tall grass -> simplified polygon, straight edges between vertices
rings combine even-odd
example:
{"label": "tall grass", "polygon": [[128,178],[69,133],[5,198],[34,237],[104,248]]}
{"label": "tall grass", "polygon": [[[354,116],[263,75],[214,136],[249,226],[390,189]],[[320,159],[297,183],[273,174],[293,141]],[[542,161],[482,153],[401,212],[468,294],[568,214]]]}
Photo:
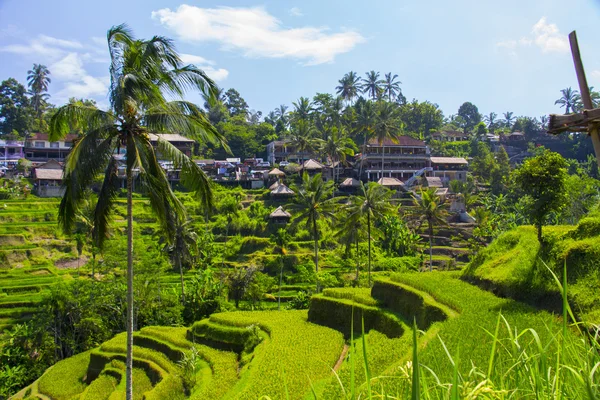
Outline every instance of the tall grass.
{"label": "tall grass", "polygon": [[[547,324],[545,330],[529,328],[519,330],[499,311],[493,332],[473,325],[471,329],[484,329],[491,339],[488,359],[479,365],[466,357],[461,360],[459,347],[453,356],[441,337],[437,337],[443,350],[427,358],[427,366],[419,353],[419,332],[414,324],[412,331],[412,361],[407,361],[396,374],[373,377],[367,372],[365,382],[354,381],[354,372],[348,388],[341,388],[347,399],[517,399],[600,399],[600,349],[598,331],[591,333],[577,322],[567,300],[567,269],[565,264],[561,279],[548,268],[563,297],[562,323],[553,325]],[[364,369],[368,372],[367,349],[363,332]],[[453,368],[451,376],[438,370],[444,370],[448,360]],[[354,361],[356,349],[352,341],[349,354],[350,360]]]}

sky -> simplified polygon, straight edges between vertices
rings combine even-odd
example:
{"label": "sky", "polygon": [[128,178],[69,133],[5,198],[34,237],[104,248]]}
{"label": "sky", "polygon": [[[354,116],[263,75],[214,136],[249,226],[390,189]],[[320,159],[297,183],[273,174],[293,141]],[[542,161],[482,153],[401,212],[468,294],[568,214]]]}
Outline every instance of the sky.
{"label": "sky", "polygon": [[[35,62],[47,65],[51,72],[51,102],[60,106],[71,97],[95,99],[101,107],[107,107],[108,66],[109,59],[105,32],[113,25],[127,23],[139,39],[161,34],[174,40],[183,60],[204,69],[222,88],[238,90],[252,109],[267,113],[281,104],[290,105],[301,96],[312,97],[318,92],[334,93],[339,80],[350,70],[362,75],[371,70],[398,75],[404,95],[409,99],[427,100],[440,106],[445,115],[455,114],[463,102],[470,101],[484,114],[511,111],[516,115],[538,116],[561,111],[554,103],[564,87],[578,88],[567,36],[572,30],[576,30],[589,84],[600,89],[600,43],[597,39],[600,19],[600,0],[510,0],[499,2],[484,0],[431,0],[427,1],[389,0],[360,1],[350,0],[296,0],[230,1],[226,2],[166,0],[127,1],[122,0],[80,1],[0,0],[0,81],[12,77],[25,84],[27,72]],[[189,94],[188,100],[202,102],[198,94]]]}

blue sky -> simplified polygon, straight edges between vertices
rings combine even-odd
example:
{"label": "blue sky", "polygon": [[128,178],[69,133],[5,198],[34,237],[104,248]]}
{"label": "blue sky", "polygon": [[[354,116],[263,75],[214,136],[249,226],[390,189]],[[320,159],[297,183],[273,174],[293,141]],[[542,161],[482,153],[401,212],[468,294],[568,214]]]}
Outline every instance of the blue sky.
{"label": "blue sky", "polygon": [[[494,2],[485,0],[374,1],[326,0],[231,1],[227,2],[154,0],[140,1],[78,1],[0,0],[0,80],[11,76],[25,84],[26,72],[34,62],[46,64],[52,72],[51,101],[60,105],[72,96],[94,98],[102,105],[107,105],[108,62],[105,35],[110,26],[126,22],[141,39],[157,34],[173,38],[185,59],[203,68],[224,88],[236,87],[253,109],[266,113],[281,104],[290,104],[302,95],[311,97],[317,92],[334,92],[337,81],[351,69],[362,75],[369,70],[398,73],[405,96],[409,99],[427,100],[439,104],[446,115],[454,114],[464,101],[472,101],[482,113],[512,111],[517,115],[538,116],[561,110],[553,105],[563,87],[577,86],[567,38],[569,32],[576,29],[590,85],[600,88],[600,43],[597,39],[600,0],[530,0]],[[199,101],[199,96],[191,95],[190,100]]]}

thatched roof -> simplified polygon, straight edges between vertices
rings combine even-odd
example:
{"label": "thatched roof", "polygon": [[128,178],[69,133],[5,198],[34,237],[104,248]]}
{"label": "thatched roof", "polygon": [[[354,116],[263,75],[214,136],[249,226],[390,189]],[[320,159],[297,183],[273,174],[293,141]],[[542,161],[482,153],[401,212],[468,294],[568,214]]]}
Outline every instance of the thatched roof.
{"label": "thatched roof", "polygon": [[440,177],[425,177],[427,184],[428,187],[441,188],[443,187],[443,184]]}
{"label": "thatched roof", "polygon": [[273,190],[277,188],[281,183],[278,181],[274,182],[269,188],[269,190]]}
{"label": "thatched roof", "polygon": [[353,178],[346,178],[340,185],[340,187],[356,187],[360,186],[360,182],[357,179]]}
{"label": "thatched roof", "polygon": [[282,183],[280,183],[276,188],[271,191],[271,195],[291,195],[295,194],[295,192]]}
{"label": "thatched roof", "polygon": [[268,175],[273,176],[285,176],[285,173],[279,169],[277,168],[275,168],[269,172]]}
{"label": "thatched roof", "polygon": [[384,177],[379,179],[378,184],[388,187],[396,187],[396,186],[400,187],[404,186],[404,183],[396,178],[390,177]]}
{"label": "thatched roof", "polygon": [[288,212],[284,210],[282,206],[280,206],[268,216],[270,217],[268,218],[291,218],[291,214]]}
{"label": "thatched roof", "polygon": [[313,159],[308,159],[310,160],[305,161],[303,165],[303,168],[307,170],[321,170],[325,167],[322,164]]}
{"label": "thatched roof", "polygon": [[58,180],[58,181],[62,180],[63,174],[63,173],[62,169],[43,169],[37,168],[34,173],[35,175],[35,179],[44,180]]}

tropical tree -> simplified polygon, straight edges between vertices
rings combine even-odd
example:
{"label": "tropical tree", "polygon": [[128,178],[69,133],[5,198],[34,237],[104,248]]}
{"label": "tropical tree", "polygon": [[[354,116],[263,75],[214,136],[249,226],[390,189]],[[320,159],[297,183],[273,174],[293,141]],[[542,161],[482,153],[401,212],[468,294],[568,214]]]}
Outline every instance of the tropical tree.
{"label": "tropical tree", "polygon": [[[170,240],[175,236],[173,217],[185,215],[183,206],[171,189],[165,173],[159,164],[148,132],[176,132],[194,139],[225,145],[225,140],[208,121],[201,110],[195,104],[182,100],[188,89],[196,89],[211,99],[216,93],[216,85],[205,73],[192,65],[184,65],[170,39],[156,36],[149,40],[136,39],[126,24],[110,28],[107,35],[110,58],[109,112],[77,103],[68,104],[59,108],[50,121],[50,141],[59,140],[69,133],[71,125],[87,125],[86,132],[74,145],[65,163],[63,185],[65,191],[59,207],[59,223],[65,232],[71,232],[85,192],[97,175],[105,171],[94,215],[94,226],[100,248],[106,236],[110,217],[116,206],[115,202],[120,186],[116,155],[121,147],[126,148],[127,226],[127,346],[126,371],[126,398],[132,400],[133,323],[133,206],[132,197],[134,173],[138,171],[137,175],[148,195],[150,204],[162,229]],[[209,179],[195,163],[166,140],[158,138],[157,146],[161,156],[172,161],[180,171],[181,182],[196,193],[204,207],[209,208],[213,202]]]}
{"label": "tropical tree", "polygon": [[288,106],[282,104],[277,108],[275,110],[275,114],[280,122],[285,126],[289,123],[289,119]]}
{"label": "tropical tree", "polygon": [[380,95],[382,91],[382,82],[379,78],[379,72],[371,71],[366,73],[366,78],[362,78],[362,86],[361,84],[362,93],[366,94],[372,98],[373,100],[377,99]]}
{"label": "tropical tree", "polygon": [[[356,109],[356,117],[352,125],[352,129],[354,136],[363,137],[362,156],[363,160],[366,155],[366,148],[368,140],[373,136],[376,119],[375,103],[360,97],[356,103],[354,108]],[[359,178],[362,178],[362,171],[363,161],[361,160],[359,168]]]}
{"label": "tropical tree", "polygon": [[[318,255],[319,245],[319,231],[318,224],[320,220],[330,224],[335,218],[335,204],[331,196],[333,191],[334,185],[333,181],[324,182],[321,173],[316,174],[311,177],[305,171],[302,176],[302,181],[300,185],[293,185],[293,189],[297,194],[291,207],[295,211],[296,217],[294,223],[305,222],[306,227],[311,233],[314,243],[314,259],[317,274],[319,270],[319,259]],[[317,291],[320,289],[317,281]]]}
{"label": "tropical tree", "polygon": [[365,227],[363,219],[361,217],[360,213],[351,213],[348,206],[354,203],[353,197],[350,197],[347,203],[341,218],[338,219],[338,229],[335,235],[346,248],[346,253],[349,254],[352,246],[355,246],[356,250],[356,274],[355,281],[358,286],[359,281],[360,261],[359,243],[364,236]]}
{"label": "tropical tree", "polygon": [[279,290],[278,288],[278,310],[280,310],[281,296],[281,291],[283,275],[284,263],[284,259],[287,254],[287,247],[291,240],[291,235],[283,228],[279,228],[276,233],[271,236],[271,240],[273,241],[276,246],[275,253],[279,253],[280,265]]}
{"label": "tropical tree", "polygon": [[574,90],[570,87],[561,90],[561,97],[555,101],[554,105],[558,104],[561,108],[565,107],[565,115],[576,110],[577,104],[580,100],[580,96],[578,91]]}
{"label": "tropical tree", "polygon": [[301,154],[301,162],[304,163],[304,155],[314,153],[320,148],[321,141],[316,136],[318,132],[310,121],[306,120],[300,120],[293,124],[288,137],[291,146],[295,149],[296,153]]}
{"label": "tropical tree", "polygon": [[413,203],[416,209],[415,212],[419,217],[420,221],[426,221],[428,225],[429,247],[430,258],[429,266],[429,270],[432,271],[432,250],[433,228],[434,224],[440,224],[444,225],[446,223],[444,218],[446,214],[442,207],[443,202],[440,196],[437,195],[436,188],[421,188],[419,195],[413,195]]}
{"label": "tropical tree", "polygon": [[496,127],[497,119],[496,121],[497,115],[495,112],[490,112],[488,115],[484,116],[484,119],[487,124],[489,131],[493,133]]}
{"label": "tropical tree", "polygon": [[294,109],[291,114],[291,118],[292,122],[300,120],[309,120],[311,114],[313,110],[311,100],[305,97],[300,97],[298,101],[293,103]]}
{"label": "tropical tree", "polygon": [[329,131],[329,132],[322,144],[321,150],[329,159],[334,167],[334,181],[337,182],[339,177],[339,164],[345,163],[347,156],[353,156],[354,154],[355,146],[354,141],[347,136],[342,132],[338,131],[335,127]]}
{"label": "tropical tree", "polygon": [[385,79],[381,81],[382,85],[383,93],[388,96],[388,101],[392,102],[392,98],[396,98],[400,93],[401,95],[401,91],[400,84],[403,83],[395,79],[399,76],[396,74],[392,75],[391,71],[390,73],[385,74]]}
{"label": "tropical tree", "polygon": [[503,118],[504,125],[505,127],[510,129],[515,121],[516,119],[513,114],[515,113],[511,112],[506,112],[502,114],[504,119]]}
{"label": "tropical tree", "polygon": [[184,221],[180,218],[174,218],[175,225],[174,228],[174,235],[172,240],[168,241],[163,250],[167,253],[173,266],[179,270],[181,286],[181,301],[183,306],[185,306],[185,286],[183,269],[184,265],[191,266],[196,259],[198,245],[197,243],[198,237],[190,219]]}
{"label": "tropical tree", "polygon": [[390,140],[395,143],[398,143],[398,138],[403,129],[403,124],[399,116],[399,108],[396,104],[382,101],[381,101],[376,104],[376,112],[375,123],[373,127],[374,136],[380,146],[382,146],[382,154],[381,177],[383,178],[384,174],[385,152],[385,145],[386,141]]}
{"label": "tropical tree", "polygon": [[383,186],[373,182],[369,182],[366,186],[361,182],[360,190],[358,195],[351,198],[351,201],[348,207],[349,219],[355,221],[366,220],[368,247],[368,282],[371,287],[371,252],[372,230],[372,224],[386,215],[391,214],[394,210],[390,203],[390,199],[392,195],[391,191]]}
{"label": "tropical tree", "polygon": [[48,93],[48,86],[51,82],[49,75],[51,74],[47,67],[41,64],[34,64],[32,69],[28,71],[27,79],[29,88],[29,93],[31,96],[31,103],[35,112],[41,127],[42,115],[47,99],[50,97]]}
{"label": "tropical tree", "polygon": [[336,93],[349,103],[351,103],[358,95],[361,89],[360,84],[360,79],[354,71],[349,71],[351,72],[346,73],[342,79],[338,81],[340,83],[336,88]]}

